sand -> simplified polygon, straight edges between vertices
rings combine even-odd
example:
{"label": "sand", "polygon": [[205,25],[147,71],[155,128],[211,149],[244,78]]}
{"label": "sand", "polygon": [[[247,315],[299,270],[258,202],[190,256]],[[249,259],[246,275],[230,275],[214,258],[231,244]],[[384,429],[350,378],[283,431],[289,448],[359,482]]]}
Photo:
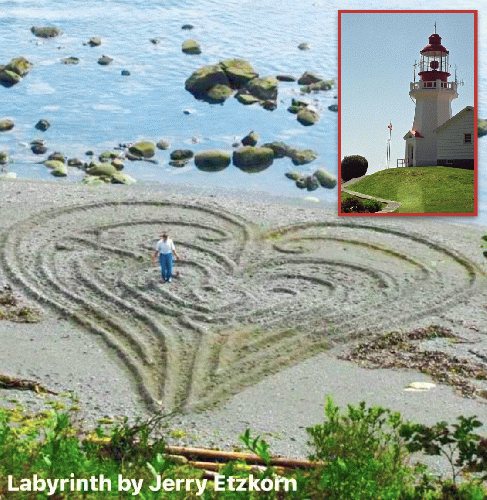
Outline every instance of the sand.
{"label": "sand", "polygon": [[[0,217],[1,223],[0,284],[9,282],[19,296],[44,312],[43,322],[27,325],[0,321],[0,364],[2,373],[35,380],[55,391],[73,391],[79,396],[84,418],[93,423],[99,417],[148,415],[151,411],[180,412],[171,422],[182,431],[182,442],[227,446],[248,426],[267,437],[275,451],[290,455],[307,454],[305,427],[321,421],[324,396],[329,393],[341,406],[362,400],[401,411],[407,417],[430,423],[464,414],[476,414],[486,422],[487,411],[482,399],[466,399],[442,384],[427,392],[404,392],[404,387],[412,381],[432,379],[415,371],[367,370],[336,358],[336,353],[372,334],[438,324],[449,328],[471,344],[434,346],[476,358],[467,348],[487,355],[484,335],[487,331],[485,259],[479,247],[486,228],[457,223],[448,218],[398,217],[337,217],[335,207],[299,200],[271,198],[267,195],[155,186],[85,186],[62,182],[4,181],[0,181]],[[158,268],[151,264],[153,248],[162,229],[170,233],[183,260],[175,266],[182,276],[169,284],[161,283]],[[16,398],[34,410],[42,404],[37,395],[1,390],[2,398]]]}

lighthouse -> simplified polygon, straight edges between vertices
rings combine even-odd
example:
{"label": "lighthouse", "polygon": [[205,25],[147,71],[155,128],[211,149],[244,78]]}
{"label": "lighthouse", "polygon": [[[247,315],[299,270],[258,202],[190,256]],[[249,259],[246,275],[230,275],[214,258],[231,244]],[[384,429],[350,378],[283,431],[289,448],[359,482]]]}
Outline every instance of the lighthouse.
{"label": "lighthouse", "polygon": [[438,155],[438,136],[437,129],[452,118],[451,101],[457,97],[457,81],[447,81],[450,76],[449,52],[441,43],[441,37],[436,31],[436,24],[435,31],[429,38],[429,42],[420,52],[421,57],[419,64],[415,64],[415,68],[419,67],[419,81],[410,82],[409,96],[415,101],[415,113],[412,128],[404,137],[406,141],[405,152],[405,165],[409,167],[437,165]]}

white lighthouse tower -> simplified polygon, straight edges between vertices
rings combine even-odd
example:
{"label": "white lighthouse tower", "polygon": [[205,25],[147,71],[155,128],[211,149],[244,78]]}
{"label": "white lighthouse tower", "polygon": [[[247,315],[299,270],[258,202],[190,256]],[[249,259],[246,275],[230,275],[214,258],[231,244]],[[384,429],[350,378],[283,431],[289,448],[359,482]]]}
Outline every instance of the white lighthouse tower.
{"label": "white lighthouse tower", "polygon": [[437,148],[438,136],[435,130],[452,117],[451,101],[458,97],[456,82],[448,81],[449,73],[449,51],[441,43],[441,37],[437,34],[435,24],[435,33],[429,37],[429,43],[420,51],[421,57],[418,74],[420,78],[418,82],[411,82],[409,95],[415,102],[415,114],[412,129],[403,137],[406,141],[405,158],[407,167],[437,165]]}

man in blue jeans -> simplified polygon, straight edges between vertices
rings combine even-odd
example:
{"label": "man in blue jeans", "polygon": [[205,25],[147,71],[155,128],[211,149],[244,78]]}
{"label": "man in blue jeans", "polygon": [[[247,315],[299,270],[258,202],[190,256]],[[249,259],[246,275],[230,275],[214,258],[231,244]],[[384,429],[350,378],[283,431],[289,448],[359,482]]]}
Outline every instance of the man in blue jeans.
{"label": "man in blue jeans", "polygon": [[180,260],[179,256],[176,251],[173,241],[169,239],[167,234],[163,233],[160,239],[156,245],[156,249],[153,258],[154,265],[158,256],[161,269],[161,275],[164,282],[171,282],[173,275],[172,269],[173,265],[173,255],[176,260]]}

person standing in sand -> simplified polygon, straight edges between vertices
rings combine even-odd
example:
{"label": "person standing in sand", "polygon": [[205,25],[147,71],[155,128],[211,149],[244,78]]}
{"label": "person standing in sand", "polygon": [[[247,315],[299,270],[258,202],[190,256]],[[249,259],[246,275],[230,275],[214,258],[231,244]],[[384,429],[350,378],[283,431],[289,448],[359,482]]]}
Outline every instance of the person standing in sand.
{"label": "person standing in sand", "polygon": [[156,245],[156,248],[153,257],[153,262],[155,265],[158,256],[161,269],[161,275],[164,282],[171,282],[173,277],[173,255],[177,262],[180,258],[175,249],[175,246],[172,240],[168,238],[168,234],[164,233],[161,236],[161,238]]}

